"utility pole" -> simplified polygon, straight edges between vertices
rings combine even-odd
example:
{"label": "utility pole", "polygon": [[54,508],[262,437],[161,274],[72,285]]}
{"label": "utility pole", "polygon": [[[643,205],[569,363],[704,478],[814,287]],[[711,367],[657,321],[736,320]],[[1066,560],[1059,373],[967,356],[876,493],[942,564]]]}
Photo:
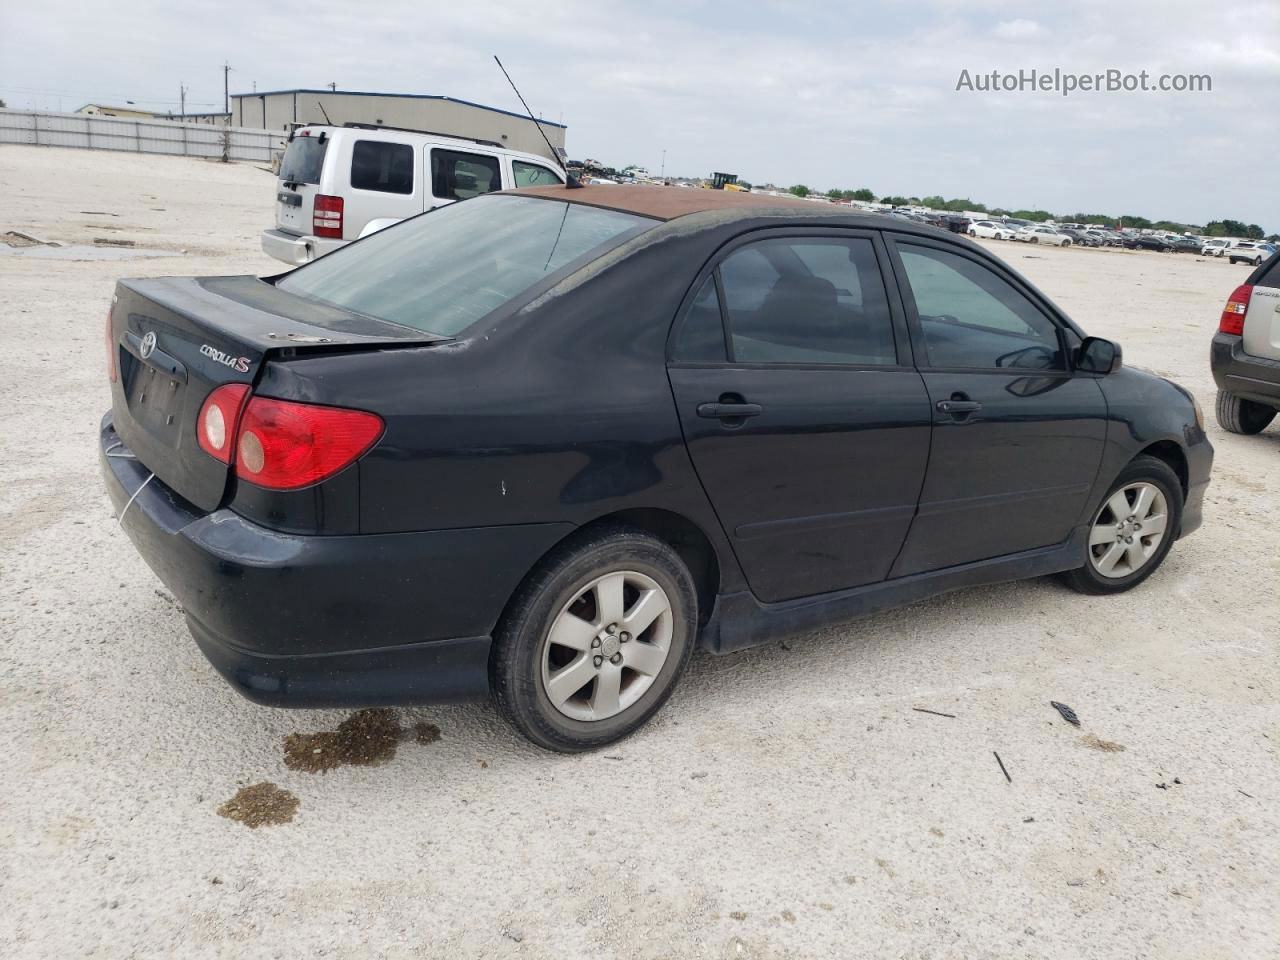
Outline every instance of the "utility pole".
{"label": "utility pole", "polygon": [[336,82],[331,82],[328,84],[331,88],[331,92],[336,92]]}
{"label": "utility pole", "polygon": [[180,82],[180,109],[181,119],[185,120],[185,96],[188,88]]}
{"label": "utility pole", "polygon": [[662,155],[660,173],[660,179],[665,179],[665,157],[666,151],[665,147],[662,151]]}
{"label": "utility pole", "polygon": [[224,113],[229,114],[229,75],[230,69],[229,64],[224,60]]}

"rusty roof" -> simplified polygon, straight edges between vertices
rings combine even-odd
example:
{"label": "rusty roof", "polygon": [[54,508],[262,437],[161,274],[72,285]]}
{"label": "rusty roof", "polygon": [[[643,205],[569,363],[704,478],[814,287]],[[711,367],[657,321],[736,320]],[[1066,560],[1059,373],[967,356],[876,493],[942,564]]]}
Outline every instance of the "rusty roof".
{"label": "rusty roof", "polygon": [[709,189],[620,184],[615,186],[585,185],[578,190],[557,185],[529,187],[504,192],[519,196],[533,196],[566,201],[665,220],[710,210],[748,208],[760,210],[782,208],[793,210],[797,207],[807,207],[815,212],[855,212],[848,208],[791,198],[768,196],[744,192]]}

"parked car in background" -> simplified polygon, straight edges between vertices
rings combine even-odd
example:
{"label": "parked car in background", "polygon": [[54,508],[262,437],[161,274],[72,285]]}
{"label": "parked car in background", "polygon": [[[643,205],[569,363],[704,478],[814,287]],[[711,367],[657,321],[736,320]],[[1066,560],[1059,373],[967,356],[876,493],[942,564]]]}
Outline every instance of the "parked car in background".
{"label": "parked car in background", "polygon": [[1273,253],[1262,265],[1256,267],[1244,284],[1237,287],[1229,297],[1221,315],[1218,332],[1213,339],[1211,351],[1211,368],[1218,391],[1216,406],[1217,420],[1224,430],[1242,434],[1256,434],[1271,423],[1280,407],[1280,257]]}
{"label": "parked car in background", "polygon": [[1035,225],[1024,228],[1017,233],[1016,239],[1032,243],[1060,246],[1070,246],[1073,238],[1053,227],[1042,225]]}
{"label": "parked car in background", "polygon": [[501,189],[564,183],[564,175],[557,165],[543,157],[511,151],[497,143],[363,124],[339,126],[312,124],[293,132],[279,168],[274,226],[261,235],[262,250],[276,259],[291,265],[304,264],[369,233],[434,208]]}
{"label": "parked car in background", "polygon": [[1159,252],[1170,252],[1173,248],[1171,243],[1165,238],[1154,235],[1137,235],[1127,237],[1124,241],[1124,246],[1129,249],[1148,250]]}
{"label": "parked car in background", "polygon": [[1198,239],[1190,237],[1178,237],[1171,241],[1173,252],[1199,254],[1202,248],[1202,243]]}
{"label": "parked car in background", "polygon": [[1222,257],[1230,247],[1231,242],[1224,238],[1212,238],[1204,241],[1201,248],[1202,255],[1213,257]]}
{"label": "parked car in background", "polygon": [[1102,240],[1083,229],[1062,226],[1058,228],[1058,232],[1063,234],[1070,238],[1071,242],[1083,246],[1094,247],[1102,245]]}
{"label": "parked car in background", "polygon": [[1232,264],[1245,263],[1255,266],[1259,265],[1274,253],[1276,249],[1274,245],[1264,242],[1243,241],[1226,251],[1226,256]]}
{"label": "parked car in background", "polygon": [[[1027,279],[969,239],[903,220],[854,214],[846,208],[715,190],[535,187],[443,206],[281,275],[121,280],[106,319],[111,408],[100,424],[100,465],[122,529],[175,596],[199,647],[237,691],[262,703],[298,706],[397,705],[491,693],[498,710],[537,745],[567,752],[603,746],[639,728],[672,694],[696,645],[720,654],[963,587],[1059,573],[1083,594],[1120,594],[1155,573],[1176,541],[1198,528],[1213,455],[1191,394],[1162,377],[1123,365],[1117,344],[1088,335]],[[1072,616],[1107,620],[1115,609],[1082,600]]]}
{"label": "parked car in background", "polygon": [[1012,239],[1016,230],[999,222],[988,220],[979,220],[971,223],[968,232],[971,237],[1002,240]]}

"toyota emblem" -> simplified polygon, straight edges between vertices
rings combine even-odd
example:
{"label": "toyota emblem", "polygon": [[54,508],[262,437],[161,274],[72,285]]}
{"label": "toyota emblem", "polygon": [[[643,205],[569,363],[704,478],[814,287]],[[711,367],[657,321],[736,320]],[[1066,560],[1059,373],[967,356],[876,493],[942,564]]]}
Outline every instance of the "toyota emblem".
{"label": "toyota emblem", "polygon": [[157,338],[155,332],[147,332],[141,340],[140,351],[140,357],[145,360],[150,357],[156,348]]}

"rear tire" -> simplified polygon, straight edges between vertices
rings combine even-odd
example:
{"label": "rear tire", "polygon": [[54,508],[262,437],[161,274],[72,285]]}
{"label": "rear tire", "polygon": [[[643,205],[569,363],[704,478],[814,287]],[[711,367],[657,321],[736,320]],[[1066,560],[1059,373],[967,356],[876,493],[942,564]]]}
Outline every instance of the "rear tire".
{"label": "rear tire", "polygon": [[1277,411],[1260,403],[1243,399],[1219,389],[1215,407],[1216,418],[1223,429],[1234,434],[1251,435],[1259,433],[1269,425],[1275,417]]}
{"label": "rear tire", "polygon": [[[688,568],[670,546],[636,529],[615,526],[590,533],[555,549],[517,590],[495,634],[489,665],[491,690],[499,712],[533,743],[550,750],[569,753],[594,749],[624,738],[648,721],[671,695],[691,656],[697,637],[697,592]],[[647,613],[657,608],[657,617],[641,625]],[[634,637],[626,630],[634,623]]]}
{"label": "rear tire", "polygon": [[1136,458],[1122,470],[1092,516],[1083,566],[1060,575],[1067,585],[1079,592],[1092,595],[1107,595],[1126,591],[1140,584],[1162,564],[1180,529],[1184,496],[1180,480],[1167,463],[1155,457],[1143,455]]}

